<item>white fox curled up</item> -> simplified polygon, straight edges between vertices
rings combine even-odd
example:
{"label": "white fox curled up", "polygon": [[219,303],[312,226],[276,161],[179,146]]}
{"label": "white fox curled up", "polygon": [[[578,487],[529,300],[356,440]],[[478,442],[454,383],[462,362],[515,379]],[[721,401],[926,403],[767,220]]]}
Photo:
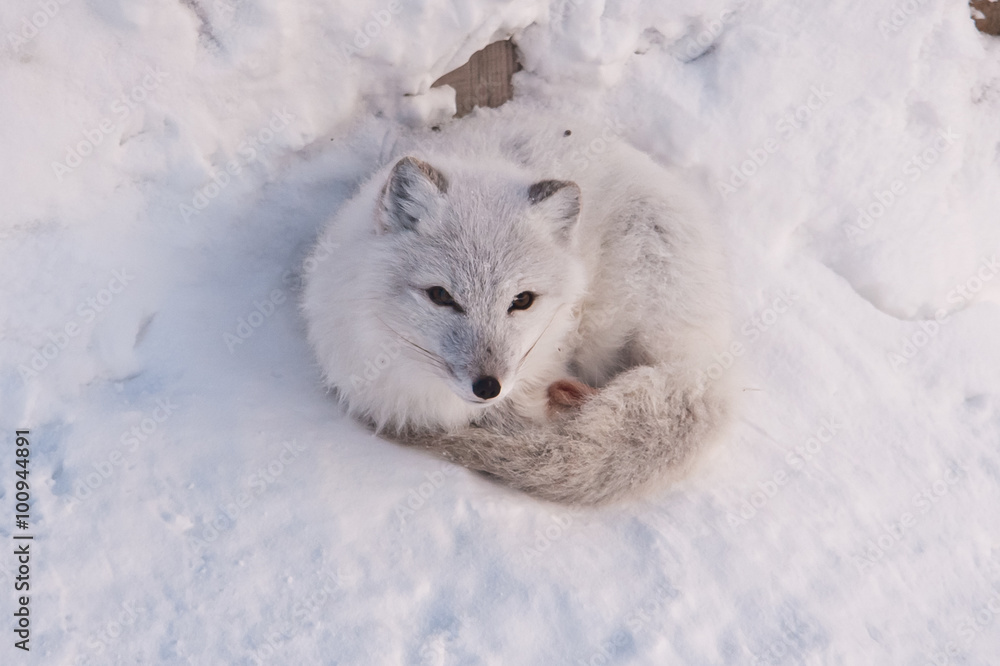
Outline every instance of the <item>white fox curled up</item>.
{"label": "white fox curled up", "polygon": [[684,181],[621,140],[607,142],[600,156],[580,151],[600,134],[573,120],[483,112],[434,132],[414,135],[336,214],[317,242],[325,255],[308,276],[301,302],[309,337],[326,381],[351,414],[394,440],[422,448],[540,498],[572,504],[601,504],[678,474],[706,442],[717,437],[729,417],[733,382],[707,373],[718,353],[729,347],[728,287],[720,246],[709,223],[687,199]]}

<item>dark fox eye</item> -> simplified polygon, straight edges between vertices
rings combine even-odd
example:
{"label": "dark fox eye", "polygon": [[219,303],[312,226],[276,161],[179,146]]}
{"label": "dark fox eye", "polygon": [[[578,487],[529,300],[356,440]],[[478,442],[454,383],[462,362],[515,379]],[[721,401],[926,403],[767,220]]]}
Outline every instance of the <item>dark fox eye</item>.
{"label": "dark fox eye", "polygon": [[535,294],[528,291],[517,294],[511,303],[508,312],[515,310],[525,310],[531,307],[535,298]]}
{"label": "dark fox eye", "polygon": [[457,312],[465,312],[454,300],[448,291],[442,287],[438,286],[434,286],[426,289],[426,294],[433,303],[439,306],[454,308]]}

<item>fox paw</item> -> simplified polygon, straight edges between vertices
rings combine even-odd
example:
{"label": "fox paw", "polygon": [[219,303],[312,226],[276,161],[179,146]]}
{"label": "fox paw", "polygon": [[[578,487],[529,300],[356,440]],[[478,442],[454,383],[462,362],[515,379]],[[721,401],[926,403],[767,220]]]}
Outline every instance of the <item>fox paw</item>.
{"label": "fox paw", "polygon": [[553,414],[580,406],[590,397],[597,394],[598,390],[580,381],[572,379],[563,379],[552,383],[547,390],[549,413]]}

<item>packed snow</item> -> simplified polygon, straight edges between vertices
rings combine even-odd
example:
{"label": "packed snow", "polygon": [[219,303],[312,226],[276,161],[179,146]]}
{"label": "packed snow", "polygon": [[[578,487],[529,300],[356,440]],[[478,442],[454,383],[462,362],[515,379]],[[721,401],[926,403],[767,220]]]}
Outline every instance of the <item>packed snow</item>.
{"label": "packed snow", "polygon": [[[1000,646],[1000,39],[979,34],[963,2],[717,0],[603,3],[596,0],[271,2],[256,0],[13,0],[0,4],[0,173],[4,203],[0,226],[0,430],[3,434],[0,580],[5,664],[996,664]],[[734,347],[720,356],[718,372],[743,371],[740,413],[731,434],[675,486],[605,508],[584,510],[545,504],[378,437],[346,418],[322,386],[296,307],[303,259],[320,229],[407,129],[442,122],[455,108],[452,91],[429,85],[490,42],[513,36],[522,54],[513,102],[566,109],[689,174],[726,238],[735,314]],[[27,527],[16,526],[18,492],[30,493]],[[18,465],[17,430],[28,430],[28,464]],[[17,549],[27,545],[30,574],[22,576]]]}

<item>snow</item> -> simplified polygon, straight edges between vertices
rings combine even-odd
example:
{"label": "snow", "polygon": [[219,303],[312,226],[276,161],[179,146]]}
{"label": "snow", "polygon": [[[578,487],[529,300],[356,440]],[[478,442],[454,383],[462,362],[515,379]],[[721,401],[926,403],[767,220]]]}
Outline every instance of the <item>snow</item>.
{"label": "snow", "polygon": [[[0,425],[4,555],[0,560],[5,664],[220,663],[245,664],[989,664],[1000,654],[1000,197],[1000,41],[977,33],[963,3],[762,0],[604,3],[593,0],[291,2],[18,0],[0,6],[0,173],[5,205],[0,224]],[[738,422],[727,441],[670,490],[594,511],[547,505],[487,483],[473,474],[377,438],[344,417],[322,389],[295,307],[299,264],[319,230],[407,125],[438,122],[455,100],[429,84],[491,41],[512,35],[521,47],[525,69],[515,76],[516,98],[568,109],[687,172],[704,189],[727,240],[737,322],[734,339],[747,378]],[[31,653],[13,648],[16,604],[14,430],[31,429]]]}

